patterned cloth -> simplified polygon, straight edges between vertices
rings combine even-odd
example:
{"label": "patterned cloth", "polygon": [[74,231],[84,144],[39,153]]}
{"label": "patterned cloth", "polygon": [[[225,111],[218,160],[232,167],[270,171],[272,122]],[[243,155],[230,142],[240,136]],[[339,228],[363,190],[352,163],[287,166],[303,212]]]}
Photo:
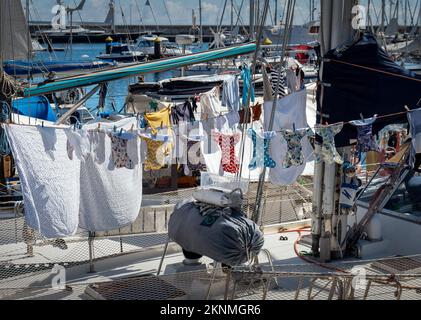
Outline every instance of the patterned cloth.
{"label": "patterned cloth", "polygon": [[147,153],[146,157],[144,171],[152,171],[159,170],[165,166],[166,157],[171,154],[172,149],[168,146],[168,142],[154,140],[146,137],[140,137],[145,141],[147,145]]}
{"label": "patterned cloth", "polygon": [[212,134],[216,142],[218,143],[222,150],[222,159],[221,161],[223,170],[226,172],[235,174],[238,173],[240,165],[238,159],[236,155],[235,147],[240,140],[241,136],[239,133],[232,135],[227,135],[219,133],[213,132]]}
{"label": "patterned cloth", "polygon": [[336,163],[342,165],[343,163],[343,159],[339,154],[336,149],[335,140],[335,136],[340,133],[343,128],[343,122],[338,124],[330,125],[326,126],[320,125],[316,125],[316,134],[323,138],[323,142],[320,154],[316,153],[316,161],[319,162],[324,161],[329,164],[333,164]]}
{"label": "patterned cloth", "polygon": [[200,141],[196,141],[188,140],[187,145],[188,154],[187,157],[187,167],[190,172],[199,171],[203,171],[207,168],[206,167],[201,150],[201,143]]}
{"label": "patterned cloth", "polygon": [[134,135],[125,134],[125,136],[121,136],[116,134],[109,134],[112,144],[111,148],[112,152],[112,158],[114,162],[116,168],[121,168],[134,169],[135,165],[134,161],[129,157],[128,148],[128,143],[130,139],[135,139]]}
{"label": "patterned cloth", "polygon": [[377,119],[377,114],[372,118],[364,120],[352,121],[349,123],[357,127],[358,133],[356,155],[361,160],[361,153],[366,153],[370,151],[375,151],[380,152],[380,148],[375,140],[373,136],[373,125]]}
{"label": "patterned cloth", "polygon": [[263,137],[257,134],[254,130],[250,128],[247,132],[248,136],[252,139],[253,143],[253,157],[249,165],[249,170],[254,170],[258,168],[268,167],[269,168],[276,168],[276,162],[271,158],[270,153],[270,142],[272,138],[276,136],[276,132],[264,132]]}
{"label": "patterned cloth", "polygon": [[312,134],[312,130],[309,128],[305,129],[295,130],[282,129],[281,132],[282,137],[286,140],[288,146],[288,150],[285,156],[283,163],[283,168],[289,168],[295,166],[297,167],[303,165],[305,162],[305,158],[303,152],[302,140],[303,138]]}

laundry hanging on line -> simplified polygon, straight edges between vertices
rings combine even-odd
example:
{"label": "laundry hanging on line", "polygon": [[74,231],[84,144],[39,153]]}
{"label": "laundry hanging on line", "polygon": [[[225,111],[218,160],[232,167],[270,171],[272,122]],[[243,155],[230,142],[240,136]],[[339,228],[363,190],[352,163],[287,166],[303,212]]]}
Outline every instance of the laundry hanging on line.
{"label": "laundry hanging on line", "polygon": [[[274,124],[273,128],[269,128],[274,101],[266,101],[264,105],[264,127],[266,131],[271,131],[280,132],[281,130],[299,128],[299,129],[308,128],[306,112],[307,94],[305,90],[303,90],[289,95],[277,101],[275,105],[274,116]],[[288,153],[288,144],[281,134],[277,134],[271,141],[271,158],[277,162],[277,167],[270,169],[269,176],[271,183],[278,185],[289,185],[297,181],[304,171],[307,163],[314,160],[313,155],[313,149],[307,136],[301,140],[304,163],[299,166],[292,166],[288,168],[284,168],[282,164]]]}
{"label": "laundry hanging on line", "polygon": [[[140,144],[127,149],[135,164],[133,169],[117,168],[115,161],[112,156],[112,140],[105,132],[103,137],[88,135],[86,130],[74,130],[66,128],[55,128],[13,125],[4,126],[11,145],[21,181],[23,197],[25,204],[25,217],[27,225],[38,232],[46,238],[55,238],[71,236],[75,234],[80,227],[90,231],[103,231],[114,230],[125,226],[133,222],[139,214],[142,196],[142,182],[141,149]],[[133,124],[137,119],[132,118]]]}

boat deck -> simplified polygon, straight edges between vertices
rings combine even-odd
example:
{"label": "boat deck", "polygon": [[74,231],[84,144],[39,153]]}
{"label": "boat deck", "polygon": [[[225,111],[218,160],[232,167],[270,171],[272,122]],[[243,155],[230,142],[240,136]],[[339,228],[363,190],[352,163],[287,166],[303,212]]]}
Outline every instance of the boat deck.
{"label": "boat deck", "polygon": [[[17,275],[0,280],[0,297],[4,299],[70,299],[74,300],[97,299],[175,299],[187,300],[222,299],[226,298],[255,300],[267,299],[284,300],[331,299],[350,298],[351,290],[346,288],[360,275],[359,270],[364,270],[370,290],[357,288],[352,294],[354,299],[420,299],[421,275],[421,257],[403,258],[394,258],[390,260],[367,261],[353,260],[331,264],[327,268],[303,261],[294,251],[294,244],[298,237],[298,233],[285,233],[289,240],[281,241],[279,233],[265,236],[265,246],[272,258],[273,268],[264,252],[260,256],[259,270],[251,267],[234,268],[229,277],[218,266],[215,270],[212,260],[206,258],[202,258],[203,266],[187,267],[182,264],[184,258],[178,245],[171,243],[163,261],[161,277],[156,276],[163,252],[163,244],[150,247],[138,247],[137,251],[96,259],[94,265],[95,273],[90,273],[89,261],[66,265],[66,287],[59,289],[52,289],[52,282],[55,276],[51,271],[54,265],[43,262],[49,261],[48,255],[36,258],[41,262],[35,270],[33,265],[23,265],[25,260],[21,260],[20,268],[28,270],[12,271]],[[69,250],[78,250],[82,248],[77,244],[69,244]],[[308,249],[302,246],[298,246],[299,251]],[[393,271],[402,275],[392,277]],[[109,245],[109,240],[104,240],[103,245]],[[347,273],[357,268],[357,273]],[[83,249],[81,254],[88,254]]]}

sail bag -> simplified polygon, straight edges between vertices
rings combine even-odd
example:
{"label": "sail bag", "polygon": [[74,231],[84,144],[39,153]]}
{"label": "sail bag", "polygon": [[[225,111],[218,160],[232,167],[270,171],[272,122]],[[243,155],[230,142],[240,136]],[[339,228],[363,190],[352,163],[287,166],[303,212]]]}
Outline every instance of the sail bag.
{"label": "sail bag", "polygon": [[169,237],[182,247],[184,250],[211,258],[218,262],[231,266],[239,266],[258,254],[262,248],[264,243],[263,233],[259,229],[257,225],[242,214],[242,212],[227,208],[222,208],[214,207],[197,202],[186,201],[177,205],[169,221]]}

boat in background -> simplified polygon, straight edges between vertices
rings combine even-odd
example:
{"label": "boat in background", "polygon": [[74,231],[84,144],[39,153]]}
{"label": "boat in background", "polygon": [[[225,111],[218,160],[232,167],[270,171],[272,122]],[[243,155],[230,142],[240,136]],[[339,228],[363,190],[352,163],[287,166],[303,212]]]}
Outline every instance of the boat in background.
{"label": "boat in background", "polygon": [[125,63],[138,62],[143,61],[147,59],[147,55],[136,47],[130,44],[123,43],[119,42],[112,42],[107,44],[106,49],[106,53],[98,55],[97,59],[113,62]]}
{"label": "boat in background", "polygon": [[145,55],[152,56],[155,54],[155,44],[158,40],[161,44],[161,54],[165,57],[169,57],[180,56],[186,54],[190,54],[193,52],[187,49],[183,54],[183,50],[176,44],[171,43],[168,38],[162,37],[152,34],[146,34],[148,35],[143,35],[137,39],[135,47],[144,53]]}
{"label": "boat in background", "polygon": [[4,61],[3,67],[4,71],[8,74],[16,77],[20,77],[51,74],[50,73],[69,75],[72,72],[82,72],[102,70],[114,66],[111,63],[103,61],[86,61],[82,60],[74,61],[35,61],[13,60]]}

